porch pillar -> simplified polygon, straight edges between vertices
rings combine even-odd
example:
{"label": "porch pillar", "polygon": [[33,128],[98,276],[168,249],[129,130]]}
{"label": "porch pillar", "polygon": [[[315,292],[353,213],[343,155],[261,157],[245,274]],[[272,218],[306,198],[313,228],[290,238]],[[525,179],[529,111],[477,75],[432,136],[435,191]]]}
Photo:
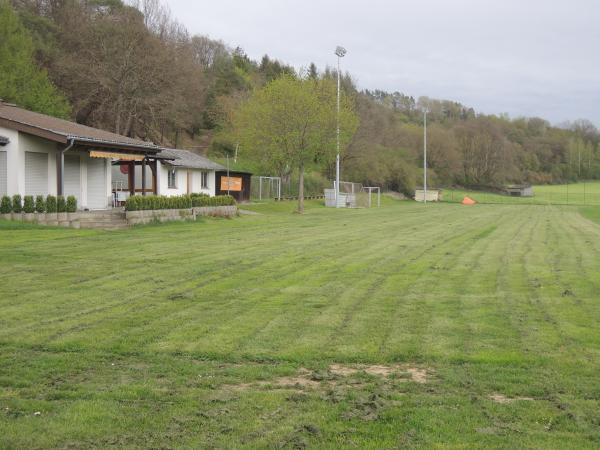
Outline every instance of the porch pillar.
{"label": "porch pillar", "polygon": [[128,164],[128,179],[130,197],[135,195],[135,161],[130,161]]}
{"label": "porch pillar", "polygon": [[146,194],[146,161],[145,157],[142,161],[142,195],[145,196]]}
{"label": "porch pillar", "polygon": [[154,195],[158,195],[157,176],[157,161],[156,159],[152,161],[151,160],[150,167],[152,174],[152,191]]}
{"label": "porch pillar", "polygon": [[60,151],[56,153],[57,181],[57,195],[64,196],[64,151]]}

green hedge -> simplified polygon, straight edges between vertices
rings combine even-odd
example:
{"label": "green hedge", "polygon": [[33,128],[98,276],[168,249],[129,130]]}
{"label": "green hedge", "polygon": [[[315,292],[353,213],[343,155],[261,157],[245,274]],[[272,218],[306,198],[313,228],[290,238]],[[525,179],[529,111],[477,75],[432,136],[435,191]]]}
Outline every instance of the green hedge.
{"label": "green hedge", "polygon": [[34,213],[35,211],[35,206],[34,197],[30,195],[26,195],[25,197],[24,195],[23,207],[23,211],[26,213]]}
{"label": "green hedge", "polygon": [[56,197],[52,195],[48,195],[46,199],[46,212],[51,213],[56,213],[57,211],[57,201]]}
{"label": "green hedge", "polygon": [[35,208],[36,212],[40,213],[44,213],[46,210],[46,202],[43,196],[41,195],[37,195],[35,201]]}
{"label": "green hedge", "polygon": [[0,213],[5,214],[11,213],[12,211],[12,202],[10,197],[6,195],[4,195],[1,200],[0,205]]}
{"label": "green hedge", "polygon": [[14,214],[15,213],[21,213],[23,209],[22,204],[22,199],[21,195],[15,194],[17,195],[13,195],[12,200],[12,205]]}
{"label": "green hedge", "polygon": [[71,195],[67,197],[66,204],[66,210],[68,213],[72,213],[76,212],[77,208],[77,200],[75,196]]}
{"label": "green hedge", "polygon": [[58,213],[62,213],[66,212],[66,201],[64,196],[60,195],[58,196],[57,197],[57,211]]}
{"label": "green hedge", "polygon": [[141,196],[137,195],[128,198],[125,207],[127,211],[151,210],[172,209],[188,209],[194,206],[226,206],[235,204],[235,199],[230,196],[222,196],[210,197],[204,194],[195,194],[191,195],[175,196],[170,197],[166,196]]}
{"label": "green hedge", "polygon": [[45,198],[41,194],[34,197],[28,195],[22,198],[20,195],[14,195],[12,198],[4,194],[0,201],[0,213],[5,214],[12,212],[19,213],[23,212],[28,213],[45,213],[68,212],[72,213],[77,211],[77,200],[75,196],[70,196],[66,199],[62,196],[56,197],[50,194]]}
{"label": "green hedge", "polygon": [[224,195],[211,197],[204,194],[192,196],[192,202],[194,207],[217,206],[228,206],[236,204],[235,200],[232,196],[228,195]]}

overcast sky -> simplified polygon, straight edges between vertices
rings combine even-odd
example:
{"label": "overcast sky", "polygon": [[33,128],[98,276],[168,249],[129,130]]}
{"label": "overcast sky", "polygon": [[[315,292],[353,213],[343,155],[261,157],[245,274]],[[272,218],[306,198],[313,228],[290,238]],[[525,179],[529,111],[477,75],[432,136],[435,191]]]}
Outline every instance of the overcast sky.
{"label": "overcast sky", "polygon": [[259,59],[266,53],[300,69],[314,61],[320,69],[336,64],[335,47],[342,44],[349,52],[342,60],[342,70],[350,72],[360,88],[398,91],[417,97],[422,95],[458,101],[486,113],[508,113],[512,116],[540,116],[554,123],[586,117],[600,127],[600,0],[404,0],[392,1],[272,0],[167,0],[173,14],[193,34],[205,34],[224,41],[233,47],[240,45],[252,59]]}

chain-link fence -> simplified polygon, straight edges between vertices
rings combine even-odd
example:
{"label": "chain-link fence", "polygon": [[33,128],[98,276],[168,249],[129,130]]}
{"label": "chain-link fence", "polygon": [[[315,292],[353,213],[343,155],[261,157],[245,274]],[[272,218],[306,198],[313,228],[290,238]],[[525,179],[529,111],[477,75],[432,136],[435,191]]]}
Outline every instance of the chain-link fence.
{"label": "chain-link fence", "polygon": [[446,202],[462,202],[465,197],[469,197],[479,203],[498,204],[518,204],[541,205],[600,205],[600,182],[592,182],[588,183],[581,183],[566,185],[545,185],[533,186],[533,196],[525,196],[511,195],[501,192],[492,192],[459,188],[442,188],[442,196],[441,201]]}
{"label": "chain-link fence", "polygon": [[[280,178],[280,192],[278,188],[279,181],[277,181],[278,177],[270,177],[252,176],[251,185],[251,200],[265,200],[278,198],[279,191],[282,199],[295,199],[298,195],[298,176],[294,175]],[[307,198],[323,197],[324,193],[324,189],[332,187],[332,183],[328,180],[317,173],[306,173],[304,180],[304,196]]]}

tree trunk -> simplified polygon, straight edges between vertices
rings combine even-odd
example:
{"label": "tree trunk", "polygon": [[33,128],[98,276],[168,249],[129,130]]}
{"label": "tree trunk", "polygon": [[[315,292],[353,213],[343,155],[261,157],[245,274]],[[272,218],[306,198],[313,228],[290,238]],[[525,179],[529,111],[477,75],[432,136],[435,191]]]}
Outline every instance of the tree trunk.
{"label": "tree trunk", "polygon": [[303,214],[304,210],[304,167],[302,163],[299,168],[299,176],[298,199],[298,208],[297,212],[301,214]]}

